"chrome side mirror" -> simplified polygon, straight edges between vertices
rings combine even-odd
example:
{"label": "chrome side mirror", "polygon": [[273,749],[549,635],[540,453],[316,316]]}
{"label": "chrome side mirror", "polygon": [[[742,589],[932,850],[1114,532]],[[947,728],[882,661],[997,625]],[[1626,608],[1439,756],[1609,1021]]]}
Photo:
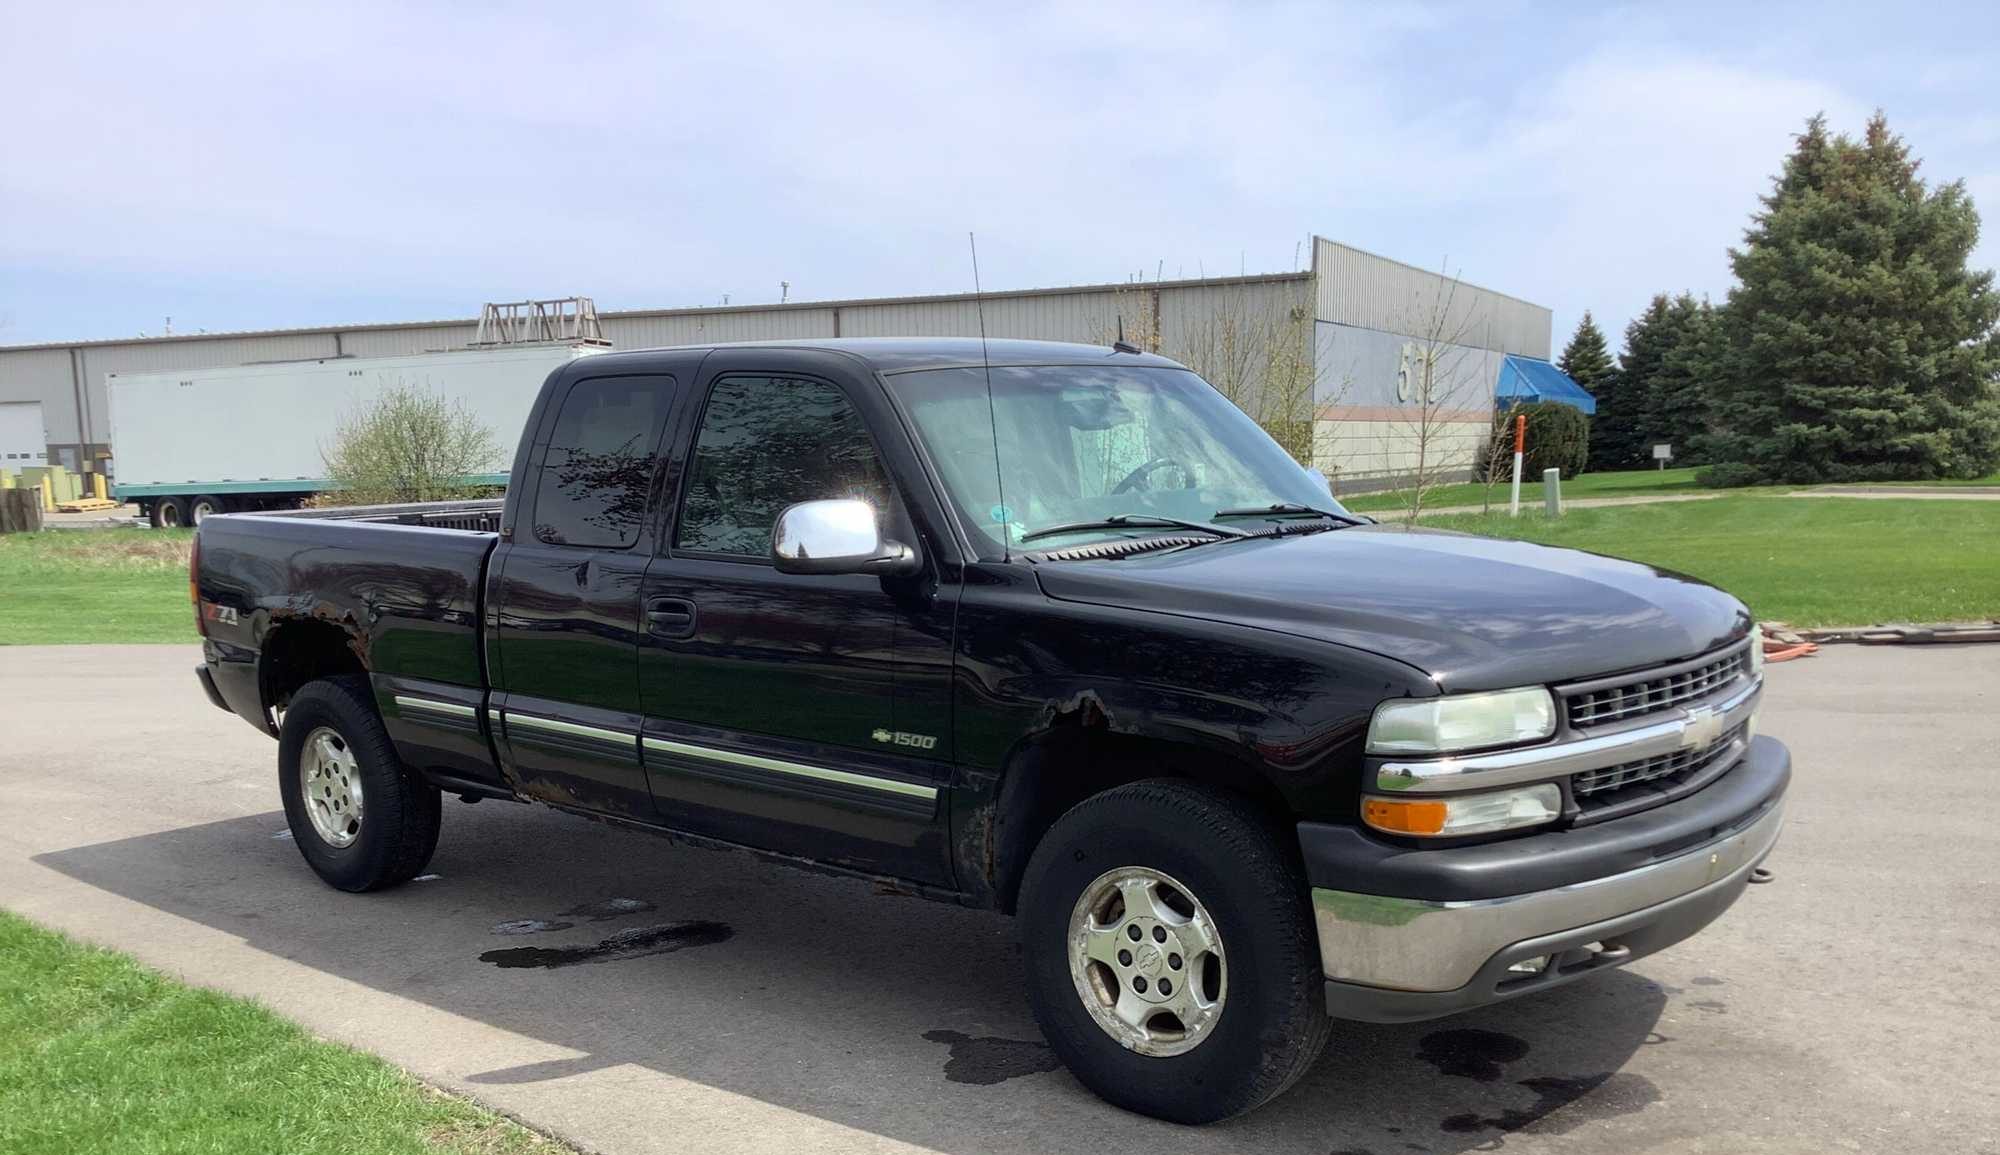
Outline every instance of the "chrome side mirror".
{"label": "chrome side mirror", "polygon": [[860,573],[888,575],[914,573],[921,563],[912,547],[880,537],[875,507],[861,499],[832,499],[797,503],[785,508],[776,520],[771,539],[771,558],[778,572],[800,574],[837,574]]}

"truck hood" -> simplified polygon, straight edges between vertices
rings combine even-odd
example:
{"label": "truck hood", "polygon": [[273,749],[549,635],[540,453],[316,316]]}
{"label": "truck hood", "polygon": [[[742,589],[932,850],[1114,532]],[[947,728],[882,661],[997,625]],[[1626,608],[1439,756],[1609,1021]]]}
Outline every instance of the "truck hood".
{"label": "truck hood", "polygon": [[1712,649],[1742,636],[1752,621],[1740,601],[1700,580],[1646,565],[1574,550],[1429,530],[1369,525],[1285,538],[1221,542],[1116,561],[1047,563],[1035,568],[1043,590],[1056,599],[1190,616],[1285,632],[1391,657],[1419,669],[1453,692],[1565,681],[1670,662]]}

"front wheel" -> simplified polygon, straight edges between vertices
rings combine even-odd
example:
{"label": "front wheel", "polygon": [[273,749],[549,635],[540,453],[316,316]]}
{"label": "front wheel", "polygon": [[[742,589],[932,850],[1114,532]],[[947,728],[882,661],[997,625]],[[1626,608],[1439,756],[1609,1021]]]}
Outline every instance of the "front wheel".
{"label": "front wheel", "polygon": [[1249,804],[1223,792],[1187,782],[1156,780],[1122,786],[1082,802],[1057,821],[1030,857],[1019,902],[1031,1004],[1050,1045],[1087,1087],[1117,1106],[1178,1122],[1204,1124],[1248,1111],[1284,1090],[1308,1070],[1331,1034],[1305,880],[1279,832]]}
{"label": "front wheel", "polygon": [[295,694],[285,711],[280,735],[279,762],[281,796],[294,842],[309,865],[328,885],[354,893],[405,883],[422,871],[435,849],[441,820],[440,792],[404,768],[370,699],[365,677],[338,677],[311,682]]}

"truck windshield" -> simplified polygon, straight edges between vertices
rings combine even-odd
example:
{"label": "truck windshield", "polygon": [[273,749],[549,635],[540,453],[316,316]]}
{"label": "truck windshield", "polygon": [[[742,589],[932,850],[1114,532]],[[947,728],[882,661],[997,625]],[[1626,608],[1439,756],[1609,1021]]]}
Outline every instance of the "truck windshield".
{"label": "truck windshield", "polygon": [[[1149,515],[1207,522],[1219,511],[1289,505],[1341,511],[1324,488],[1239,409],[1191,371],[1162,367],[1108,366],[994,366],[990,409],[984,369],[976,367],[900,373],[886,379],[910,415],[947,488],[956,511],[982,553],[1000,554],[1002,534],[1010,547],[1049,527],[1099,521],[1117,515]],[[1152,525],[1094,527],[1036,537],[1030,546],[1039,550],[1172,531]]]}

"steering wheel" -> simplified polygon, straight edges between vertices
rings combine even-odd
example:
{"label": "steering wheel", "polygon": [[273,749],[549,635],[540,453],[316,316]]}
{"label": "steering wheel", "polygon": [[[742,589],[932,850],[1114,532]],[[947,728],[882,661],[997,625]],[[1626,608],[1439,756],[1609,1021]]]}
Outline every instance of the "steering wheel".
{"label": "steering wheel", "polygon": [[[1122,494],[1139,487],[1154,472],[1167,466],[1173,466],[1180,469],[1184,482],[1193,478],[1193,472],[1186,465],[1177,459],[1169,456],[1161,456],[1152,459],[1135,468],[1110,491],[1112,495]],[[1151,489],[1150,484],[1143,488]]]}

